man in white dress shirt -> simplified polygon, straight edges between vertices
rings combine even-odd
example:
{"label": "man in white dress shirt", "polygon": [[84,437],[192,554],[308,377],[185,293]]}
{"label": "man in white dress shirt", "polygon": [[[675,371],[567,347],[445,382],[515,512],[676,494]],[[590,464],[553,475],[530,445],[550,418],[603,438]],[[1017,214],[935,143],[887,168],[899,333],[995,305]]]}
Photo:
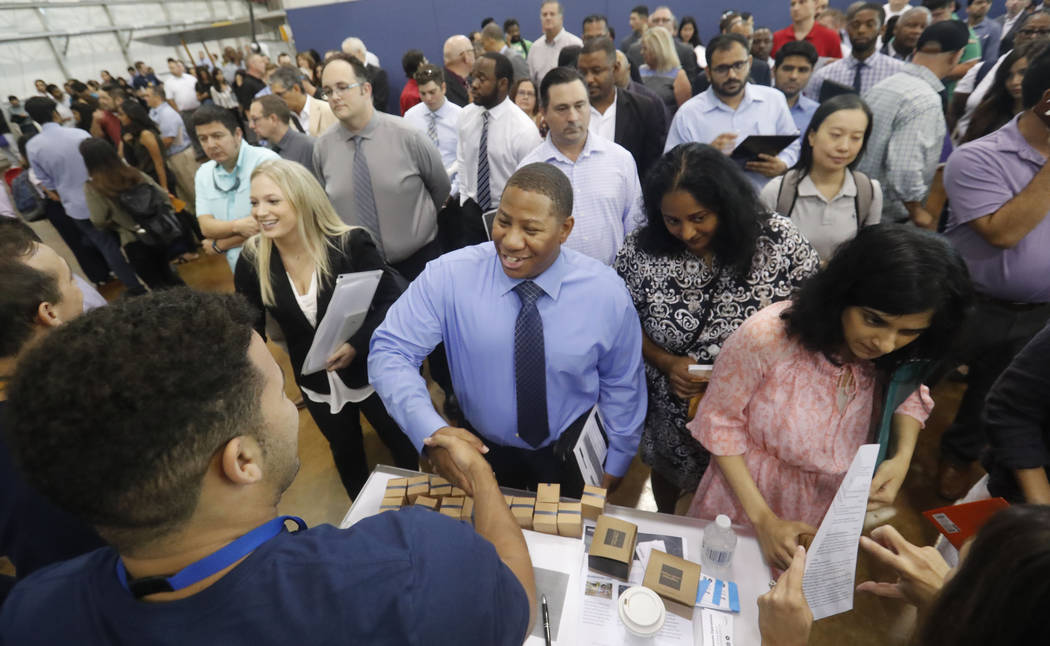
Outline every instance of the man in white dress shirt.
{"label": "man in white dress shirt", "polygon": [[568,177],[573,188],[573,217],[576,224],[564,245],[611,265],[626,235],[640,224],[642,217],[640,184],[634,159],[626,149],[600,136],[589,134],[589,124],[591,118],[587,87],[578,72],[572,68],[560,67],[548,72],[540,86],[540,99],[545,119],[550,127],[548,138],[521,161],[519,167],[536,162],[548,163],[558,168]]}
{"label": "man in white dress shirt", "polygon": [[[471,75],[473,103],[463,109],[459,118],[456,168],[460,190],[461,206],[471,199],[485,212],[498,206],[504,186],[522,159],[542,142],[538,129],[530,117],[507,97],[513,76],[513,69],[507,58],[500,54],[486,52],[476,59]],[[481,154],[483,143],[485,154]]]}
{"label": "man in white dress shirt", "polygon": [[173,104],[182,119],[198,159],[204,158],[204,152],[197,138],[195,130],[192,125],[192,118],[194,111],[201,105],[196,92],[197,78],[186,73],[183,63],[170,57],[167,61],[171,77],[164,81],[165,94]]}
{"label": "man in white dress shirt", "polygon": [[557,66],[559,55],[563,48],[571,45],[582,46],[582,39],[566,31],[563,26],[563,8],[559,0],[551,0],[542,4],[540,16],[543,35],[535,40],[528,54],[528,65],[529,73],[534,85],[538,87],[547,72]]}
{"label": "man in white dress shirt", "polygon": [[441,68],[431,64],[421,64],[414,75],[418,87],[421,103],[415,105],[405,112],[404,118],[409,124],[427,135],[438,148],[445,168],[452,182],[451,194],[455,194],[458,188],[455,176],[458,135],[457,126],[462,108],[448,100],[445,95],[446,86]]}

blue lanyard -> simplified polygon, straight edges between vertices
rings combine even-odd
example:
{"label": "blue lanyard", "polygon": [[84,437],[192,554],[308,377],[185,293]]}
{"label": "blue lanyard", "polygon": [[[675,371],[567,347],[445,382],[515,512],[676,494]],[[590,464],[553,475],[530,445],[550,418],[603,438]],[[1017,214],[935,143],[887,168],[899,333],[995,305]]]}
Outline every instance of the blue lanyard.
{"label": "blue lanyard", "polygon": [[293,516],[280,516],[258,527],[213,553],[187,566],[175,574],[168,576],[161,575],[129,580],[123,561],[118,557],[116,571],[118,579],[122,586],[138,598],[161,592],[172,592],[188,587],[228,567],[284,531],[286,520],[296,522],[299,531],[307,528],[306,523],[300,518]]}

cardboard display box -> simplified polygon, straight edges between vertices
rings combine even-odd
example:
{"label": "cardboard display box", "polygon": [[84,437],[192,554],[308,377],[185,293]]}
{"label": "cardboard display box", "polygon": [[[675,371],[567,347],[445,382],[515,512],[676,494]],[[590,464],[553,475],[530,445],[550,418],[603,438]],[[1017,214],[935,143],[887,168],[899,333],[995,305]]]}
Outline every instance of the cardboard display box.
{"label": "cardboard display box", "polygon": [[462,511],[461,515],[461,519],[469,523],[473,524],[474,520],[473,516],[474,502],[471,497],[465,497],[464,499]]}
{"label": "cardboard display box", "polygon": [[429,492],[430,486],[428,476],[424,475],[415,477],[409,479],[406,490],[406,499],[409,504],[414,504],[416,500],[419,496],[426,496]]}
{"label": "cardboard display box", "polygon": [[452,493],[452,488],[450,484],[437,484],[431,483],[428,495],[431,497],[440,498],[450,497]]}
{"label": "cardboard display box", "polygon": [[380,505],[379,510],[380,513],[386,511],[397,510],[401,508],[404,503],[404,495],[398,496],[394,495],[383,499]]}
{"label": "cardboard display box", "polygon": [[388,501],[392,501],[399,506],[404,506],[407,502],[406,490],[403,488],[397,488],[393,489],[387,489],[384,494],[383,503],[387,503]]}
{"label": "cardboard display box", "polygon": [[466,492],[462,489],[454,485],[451,487],[451,491],[450,495],[454,497],[466,497]]}
{"label": "cardboard display box", "polygon": [[558,506],[557,527],[559,535],[578,539],[582,537],[583,520],[581,503],[569,502],[561,502]]}
{"label": "cardboard display box", "polygon": [[438,475],[434,474],[428,474],[429,482],[431,486],[444,485],[451,485],[450,481]]}
{"label": "cardboard display box", "polygon": [[583,518],[591,520],[595,520],[605,511],[606,497],[607,493],[606,489],[590,485],[585,485],[581,496],[582,514]]}
{"label": "cardboard display box", "polygon": [[597,520],[594,536],[589,550],[588,561],[589,568],[607,575],[625,580],[628,578],[636,544],[638,528],[635,524],[605,515],[600,515]]}
{"label": "cardboard display box", "polygon": [[523,497],[513,497],[510,509],[521,528],[526,529],[533,529],[533,514],[535,502],[535,498]]}
{"label": "cardboard display box", "polygon": [[533,516],[533,530],[538,532],[556,535],[558,534],[558,504],[537,501],[535,505]]}
{"label": "cardboard display box", "polygon": [[643,580],[643,585],[666,599],[691,607],[695,604],[701,571],[700,565],[658,550],[652,550]]}
{"label": "cardboard display box", "polygon": [[536,498],[537,502],[558,504],[560,501],[560,484],[546,484],[542,483],[538,484]]}
{"label": "cardboard display box", "polygon": [[403,497],[406,493],[408,482],[408,478],[396,478],[388,481],[386,487],[384,497],[388,497],[400,493]]}
{"label": "cardboard display box", "polygon": [[439,500],[423,495],[418,495],[415,500],[414,505],[421,506],[436,511],[438,508]]}
{"label": "cardboard display box", "polygon": [[441,502],[440,513],[451,517],[457,520],[461,519],[463,507],[463,497],[445,497]]}

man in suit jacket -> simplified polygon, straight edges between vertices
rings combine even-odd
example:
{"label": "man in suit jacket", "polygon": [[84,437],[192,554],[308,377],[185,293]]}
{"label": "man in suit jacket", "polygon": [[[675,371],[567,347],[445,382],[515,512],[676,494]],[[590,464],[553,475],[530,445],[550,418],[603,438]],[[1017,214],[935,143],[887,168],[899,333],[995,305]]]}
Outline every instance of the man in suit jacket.
{"label": "man in suit jacket", "polygon": [[613,70],[614,85],[619,89],[628,91],[638,97],[647,99],[655,105],[662,116],[663,131],[666,132],[671,120],[671,115],[665,103],[654,92],[632,77],[634,72],[628,59],[622,51],[616,50],[616,65]]}
{"label": "man in suit jacket", "polygon": [[466,79],[470,74],[475,62],[475,51],[471,42],[465,35],[454,35],[447,39],[443,47],[444,73],[446,85],[446,98],[453,103],[461,107],[467,106],[470,102]]}
{"label": "man in suit jacket", "polygon": [[627,149],[634,158],[639,174],[642,178],[650,166],[662,153],[667,124],[662,112],[653,101],[625,90],[618,90],[614,82],[614,73],[619,67],[614,42],[606,36],[585,41],[577,62],[577,69],[584,78],[591,107],[590,132],[614,142]]}
{"label": "man in suit jacket", "polygon": [[389,113],[388,101],[390,93],[390,87],[387,73],[382,68],[368,62],[368,53],[364,43],[359,38],[351,37],[344,40],[342,44],[342,52],[354,57],[365,65],[367,79],[372,87],[372,96],[373,106],[379,111]]}
{"label": "man in suit jacket", "polygon": [[291,113],[291,125],[295,130],[313,137],[318,136],[338,121],[327,102],[316,99],[305,92],[302,86],[300,74],[297,69],[289,67],[279,67],[270,74],[270,89],[273,95],[280,97],[287,105]]}

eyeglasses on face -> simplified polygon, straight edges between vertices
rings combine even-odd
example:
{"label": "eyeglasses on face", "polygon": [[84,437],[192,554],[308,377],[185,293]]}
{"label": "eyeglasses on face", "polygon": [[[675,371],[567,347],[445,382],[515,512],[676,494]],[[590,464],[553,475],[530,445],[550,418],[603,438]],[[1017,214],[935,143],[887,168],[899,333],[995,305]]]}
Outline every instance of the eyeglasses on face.
{"label": "eyeglasses on face", "polygon": [[351,84],[337,84],[331,88],[322,88],[322,98],[329,99],[335,95],[344,95],[353,89],[362,86],[364,82],[358,82]]}

